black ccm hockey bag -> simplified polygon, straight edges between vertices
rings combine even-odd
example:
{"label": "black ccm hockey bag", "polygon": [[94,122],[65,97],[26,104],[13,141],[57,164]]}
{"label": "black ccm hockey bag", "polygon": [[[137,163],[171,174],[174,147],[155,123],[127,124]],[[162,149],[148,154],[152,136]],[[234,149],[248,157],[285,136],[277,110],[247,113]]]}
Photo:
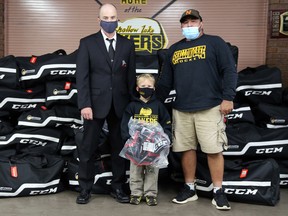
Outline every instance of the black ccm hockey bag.
{"label": "black ccm hockey bag", "polygon": [[255,118],[257,126],[258,125],[261,127],[271,128],[272,129],[283,128],[288,127],[288,106],[278,105],[269,104],[265,103],[259,103],[258,105],[254,107],[253,111]]}
{"label": "black ccm hockey bag", "polygon": [[43,86],[39,86],[35,87],[26,89],[12,89],[8,88],[0,87],[0,109],[1,111],[20,112],[28,111],[34,109],[43,105],[45,105],[45,87]]}
{"label": "black ccm hockey bag", "polygon": [[[111,191],[112,172],[111,157],[111,151],[109,143],[109,135],[108,126],[105,121],[101,134],[99,148],[100,155],[95,162],[95,172],[94,183],[92,189],[92,193],[97,194],[109,194]],[[67,169],[64,174],[65,178],[65,184],[72,190],[80,192],[80,188],[78,180],[79,161],[78,152],[76,148],[73,155],[72,159],[68,161],[67,165]],[[84,129],[80,128],[75,130],[75,141],[77,146],[81,145],[82,142]],[[129,190],[129,185],[127,181],[123,188],[128,194]],[[129,172],[130,171],[126,170],[126,178],[129,179]]]}
{"label": "black ccm hockey bag", "polygon": [[53,107],[53,105],[61,104],[66,105],[68,104],[77,107],[77,89],[76,84],[75,82],[65,81],[48,81],[50,82],[46,82],[46,101],[45,103],[48,108]]}
{"label": "black ccm hockey bag", "polygon": [[229,114],[225,115],[226,124],[231,124],[243,122],[254,124],[255,124],[255,121],[254,116],[251,110],[251,107],[247,104],[242,104],[234,103],[234,108]]}
{"label": "black ccm hockey bag", "polygon": [[[111,157],[109,152],[106,150],[104,151],[107,153],[101,152],[101,157],[96,161],[95,162],[95,172],[94,183],[92,189],[92,193],[97,194],[110,194],[110,193],[112,189],[111,184],[113,176],[112,173]],[[65,179],[66,183],[71,190],[74,190],[80,192],[80,188],[78,180],[79,161],[78,157],[68,161],[67,169],[65,173]],[[124,189],[126,193],[130,193],[129,189],[129,185],[127,181],[125,185],[124,183]],[[129,170],[126,170],[126,179],[129,179]],[[100,145],[100,149],[104,147]]]}
{"label": "black ccm hockey bag", "polygon": [[222,154],[227,157],[229,156],[245,158],[258,159],[266,158],[283,159],[288,159],[288,128],[280,128],[276,129],[262,128],[256,126],[256,125],[245,123],[241,123],[237,124],[231,124],[226,127],[226,132],[228,140],[228,149]]}
{"label": "black ccm hockey bag", "polygon": [[64,164],[64,160],[60,156],[52,155],[40,155],[22,154],[20,155],[16,155],[9,157],[0,156],[0,197],[12,197],[27,196],[38,195],[53,194],[63,190],[63,189],[60,183],[60,178],[63,171]]}
{"label": "black ccm hockey bag", "polygon": [[238,81],[236,91],[236,95],[234,101],[240,103],[248,103],[253,106],[258,104],[260,102],[268,103],[273,104],[281,104],[282,100],[282,88],[281,71],[276,67],[269,67],[266,65],[261,65],[255,68],[251,68],[249,67],[243,70],[238,73]]}
{"label": "black ccm hockey bag", "polygon": [[[274,159],[256,160],[246,161],[238,159],[232,160],[227,160],[225,157],[225,166],[224,177],[222,185],[227,196],[228,200],[238,202],[275,206],[280,198],[280,188],[279,167],[277,163]],[[196,176],[197,176],[197,191],[200,196],[212,197],[213,186],[207,163],[206,157],[202,156],[198,160]]]}
{"label": "black ccm hockey bag", "polygon": [[[111,158],[112,157],[108,156],[107,157],[101,158],[101,160],[95,162],[96,166],[94,182],[92,189],[92,193],[97,194],[109,194],[111,191],[112,172],[111,165]],[[78,180],[78,176],[79,162],[75,159],[68,161],[68,163],[66,175],[68,186],[71,190],[74,190],[80,192],[80,188]]]}
{"label": "black ccm hockey bag", "polygon": [[26,57],[20,58],[18,57],[17,59],[21,72],[19,81],[21,86],[25,88],[41,84],[43,84],[47,81],[56,80],[67,80],[71,81],[76,79],[76,64],[77,50],[72,53],[68,55],[57,55],[57,51],[52,54],[48,54],[41,56],[37,57],[36,60],[31,63],[31,59]]}
{"label": "black ccm hockey bag", "polygon": [[288,188],[288,160],[283,160],[277,159],[276,162],[277,162],[279,166],[280,176],[280,187],[283,188]]}
{"label": "black ccm hockey bag", "polygon": [[28,127],[56,127],[60,125],[73,123],[81,125],[83,124],[83,121],[79,110],[76,106],[64,105],[55,105],[50,109],[45,108],[47,107],[43,107],[25,112],[24,112],[20,115],[18,119],[17,128]]}
{"label": "black ccm hockey bag", "polygon": [[19,153],[24,153],[24,152],[28,153],[40,154],[44,153],[49,154],[56,154],[60,152],[61,146],[61,141],[63,132],[56,128],[25,128],[21,129],[16,129],[11,133],[4,136],[4,135],[0,137],[0,151],[10,149],[15,149]]}
{"label": "black ccm hockey bag", "polygon": [[16,88],[20,87],[19,78],[19,72],[15,56],[11,55],[10,55],[0,59],[0,86],[4,86],[10,88]]}

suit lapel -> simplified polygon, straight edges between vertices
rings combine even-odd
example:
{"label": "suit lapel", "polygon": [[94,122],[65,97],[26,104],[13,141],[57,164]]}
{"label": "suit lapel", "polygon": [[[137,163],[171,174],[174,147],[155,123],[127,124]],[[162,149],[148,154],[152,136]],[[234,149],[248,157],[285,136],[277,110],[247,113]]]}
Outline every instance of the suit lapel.
{"label": "suit lapel", "polygon": [[121,50],[125,48],[121,37],[118,34],[117,36],[116,47],[115,51],[114,62],[112,68],[115,68],[115,65],[119,62],[116,62],[120,60],[121,62],[120,56],[121,58]]}
{"label": "suit lapel", "polygon": [[96,34],[96,41],[99,48],[103,54],[106,58],[106,59],[108,63],[110,67],[111,65],[111,61],[108,53],[107,50],[103,37],[100,31]]}
{"label": "suit lapel", "polygon": [[121,51],[124,47],[122,46],[124,46],[122,41],[121,40],[122,38],[121,37],[117,35],[117,36],[116,46],[115,55],[114,59],[118,59],[120,55]]}

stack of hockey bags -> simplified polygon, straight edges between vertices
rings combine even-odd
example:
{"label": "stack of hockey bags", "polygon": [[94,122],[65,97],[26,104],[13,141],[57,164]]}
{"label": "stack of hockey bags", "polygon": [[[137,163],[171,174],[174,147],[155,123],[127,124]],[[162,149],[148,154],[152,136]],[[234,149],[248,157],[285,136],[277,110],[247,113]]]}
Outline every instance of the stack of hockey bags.
{"label": "stack of hockey bags", "polygon": [[[254,68],[246,68],[238,73],[238,83],[236,91],[237,93],[234,102],[234,110],[226,116],[226,129],[229,145],[228,150],[224,152],[225,164],[225,169],[223,185],[228,198],[232,201],[236,201],[275,206],[280,198],[280,187],[287,187],[288,169],[287,163],[288,159],[288,108],[283,99],[283,92],[281,78],[281,71],[277,68],[264,65]],[[211,190],[212,183],[210,175],[204,160],[198,158],[199,166],[197,169],[197,183],[199,190],[205,195],[212,195]]]}
{"label": "stack of hockey bags", "polygon": [[[61,149],[64,140],[67,134],[62,127],[69,128],[69,124],[75,123],[82,124],[80,116],[76,107],[72,105],[70,110],[67,106],[63,98],[57,96],[67,94],[74,91],[73,81],[75,76],[76,69],[75,60],[76,53],[67,56],[64,50],[58,50],[53,53],[46,54],[41,56],[21,57],[16,57],[11,55],[0,59],[0,87],[1,91],[0,100],[0,127],[1,131],[0,148],[0,196],[8,197],[47,194],[55,193],[63,189],[61,181],[64,165],[64,160],[61,155]],[[60,90],[60,94],[56,94],[46,90],[51,88]],[[58,84],[62,81],[62,89]],[[55,98],[50,100],[51,96]]]}
{"label": "stack of hockey bags", "polygon": [[[83,131],[83,122],[77,104],[76,71],[76,62],[77,50],[69,55],[63,50],[58,50],[54,52],[40,56],[22,57],[16,57],[11,55],[0,59],[0,173],[0,197],[10,197],[49,194],[61,191],[67,186],[77,191],[78,187],[77,175],[78,169],[77,145],[81,144]],[[94,192],[101,192],[110,187],[111,177],[111,171],[109,150],[105,150],[106,158],[98,162],[95,179],[99,180],[96,184]],[[107,134],[105,134],[103,128],[103,144],[107,139]]]}
{"label": "stack of hockey bags", "polygon": [[[69,55],[65,51],[61,49],[54,52],[38,56],[21,57],[10,55],[0,59],[0,173],[0,197],[9,197],[56,193],[66,188],[79,191],[78,174],[78,167],[79,161],[77,151],[77,145],[81,145],[83,134],[83,121],[77,106],[76,67],[77,50]],[[97,161],[95,173],[95,182],[92,193],[110,193],[112,177],[110,151],[107,124],[103,128],[101,140],[101,160]],[[137,56],[137,73],[144,73],[148,72],[157,74],[158,68],[157,56],[146,54]],[[129,170],[126,171],[127,179],[129,176]]]}

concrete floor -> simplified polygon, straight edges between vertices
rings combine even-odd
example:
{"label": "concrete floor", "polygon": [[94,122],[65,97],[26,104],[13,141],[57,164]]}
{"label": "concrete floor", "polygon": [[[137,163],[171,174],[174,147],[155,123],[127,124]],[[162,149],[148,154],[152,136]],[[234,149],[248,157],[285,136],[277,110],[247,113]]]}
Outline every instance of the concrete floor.
{"label": "concrete floor", "polygon": [[196,201],[181,205],[172,203],[171,200],[177,193],[177,189],[170,184],[163,184],[159,186],[158,205],[153,207],[147,206],[145,202],[144,202],[137,206],[128,204],[121,204],[116,202],[113,198],[108,195],[93,194],[90,202],[86,205],[79,205],[75,203],[77,192],[67,190],[56,194],[29,197],[9,198],[4,198],[0,199],[0,215],[7,216],[80,216],[107,216],[119,216],[123,215],[128,216],[157,216],[187,216],[221,216],[225,215],[242,216],[269,216],[273,215],[282,216],[287,215],[288,209],[288,189],[281,189],[279,203],[275,206],[269,206],[249,204],[234,202],[230,202],[232,209],[229,211],[225,212],[217,210],[211,203],[211,200],[207,198],[201,197]]}

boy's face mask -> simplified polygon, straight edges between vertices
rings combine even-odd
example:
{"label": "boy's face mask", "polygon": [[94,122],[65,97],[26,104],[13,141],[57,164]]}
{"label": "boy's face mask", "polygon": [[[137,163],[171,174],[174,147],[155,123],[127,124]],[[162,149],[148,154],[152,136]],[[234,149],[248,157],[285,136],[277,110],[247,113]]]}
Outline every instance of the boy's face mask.
{"label": "boy's face mask", "polygon": [[147,88],[139,88],[138,92],[139,92],[140,95],[146,99],[147,99],[152,96],[154,92],[154,88],[149,88],[145,87]]}

